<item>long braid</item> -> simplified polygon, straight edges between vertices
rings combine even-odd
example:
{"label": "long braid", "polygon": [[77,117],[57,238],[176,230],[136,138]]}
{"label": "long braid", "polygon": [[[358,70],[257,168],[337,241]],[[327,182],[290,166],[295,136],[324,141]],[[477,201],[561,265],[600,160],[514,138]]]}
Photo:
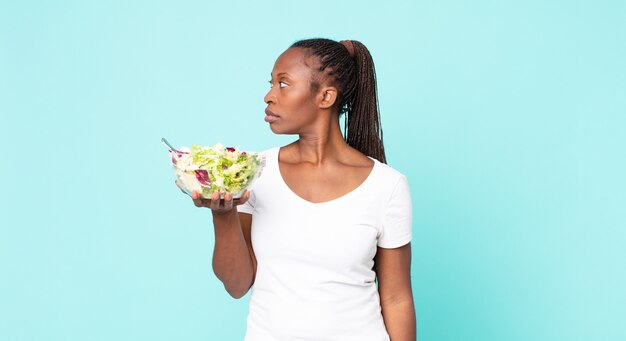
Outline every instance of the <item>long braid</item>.
{"label": "long braid", "polygon": [[298,41],[291,46],[305,49],[311,55],[318,57],[320,66],[312,80],[312,91],[316,92],[325,80],[337,87],[338,92],[337,96],[336,107],[340,115],[344,115],[344,138],[349,145],[367,155],[377,159],[381,162],[386,163],[382,134],[377,95],[376,78],[373,60],[367,48],[361,42],[350,40],[354,55],[352,56],[345,45],[332,40],[319,38]]}
{"label": "long braid", "polygon": [[359,146],[364,150],[368,151],[381,162],[386,162],[384,148],[382,141],[382,129],[380,121],[378,102],[375,70],[372,58],[366,47],[358,41],[351,41],[354,51],[354,59],[356,63],[357,75],[359,79],[356,83],[357,87],[347,117],[347,135],[346,139],[349,144],[353,146]]}

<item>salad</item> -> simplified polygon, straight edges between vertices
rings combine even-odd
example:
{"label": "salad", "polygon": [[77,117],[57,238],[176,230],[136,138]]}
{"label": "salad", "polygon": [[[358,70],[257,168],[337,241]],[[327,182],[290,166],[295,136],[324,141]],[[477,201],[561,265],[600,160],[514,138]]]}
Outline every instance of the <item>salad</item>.
{"label": "salad", "polygon": [[203,198],[210,198],[213,192],[218,191],[222,199],[226,193],[230,192],[234,198],[239,198],[253,183],[259,176],[264,165],[264,157],[261,153],[241,151],[232,147],[225,147],[219,143],[209,147],[196,144],[192,145],[191,148],[183,147],[178,150],[173,148],[166,140],[161,140],[168,146],[172,162],[179,186],[190,196],[193,190],[199,192]]}

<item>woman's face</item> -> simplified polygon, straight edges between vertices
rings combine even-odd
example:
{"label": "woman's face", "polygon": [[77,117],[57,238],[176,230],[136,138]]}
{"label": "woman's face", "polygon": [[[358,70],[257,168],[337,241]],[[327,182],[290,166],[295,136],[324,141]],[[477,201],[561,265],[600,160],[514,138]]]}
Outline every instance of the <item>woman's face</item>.
{"label": "woman's face", "polygon": [[309,65],[315,65],[315,58],[307,57],[302,48],[289,48],[277,59],[271,74],[271,88],[263,99],[267,104],[265,121],[269,123],[272,131],[278,134],[298,134],[306,132],[308,127],[312,126],[318,116],[317,94],[311,92],[312,71]]}

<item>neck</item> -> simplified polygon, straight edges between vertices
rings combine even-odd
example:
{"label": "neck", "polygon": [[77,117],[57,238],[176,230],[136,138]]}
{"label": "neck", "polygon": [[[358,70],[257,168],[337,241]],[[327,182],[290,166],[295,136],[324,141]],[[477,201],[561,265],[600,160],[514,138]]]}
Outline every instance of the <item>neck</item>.
{"label": "neck", "polygon": [[338,156],[349,147],[345,141],[341,132],[338,115],[329,115],[328,121],[322,122],[313,129],[313,131],[299,134],[299,139],[296,143],[300,160],[316,164],[321,164],[328,160],[338,159]]}

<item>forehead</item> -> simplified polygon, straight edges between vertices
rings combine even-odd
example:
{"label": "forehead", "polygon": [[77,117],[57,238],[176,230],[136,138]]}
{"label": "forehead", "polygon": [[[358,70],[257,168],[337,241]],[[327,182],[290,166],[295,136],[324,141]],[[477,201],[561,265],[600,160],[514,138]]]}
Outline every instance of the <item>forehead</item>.
{"label": "forehead", "polygon": [[309,56],[300,48],[289,48],[279,56],[274,65],[272,75],[275,76],[282,73],[286,73],[293,77],[310,77],[311,73],[311,67],[316,59]]}

